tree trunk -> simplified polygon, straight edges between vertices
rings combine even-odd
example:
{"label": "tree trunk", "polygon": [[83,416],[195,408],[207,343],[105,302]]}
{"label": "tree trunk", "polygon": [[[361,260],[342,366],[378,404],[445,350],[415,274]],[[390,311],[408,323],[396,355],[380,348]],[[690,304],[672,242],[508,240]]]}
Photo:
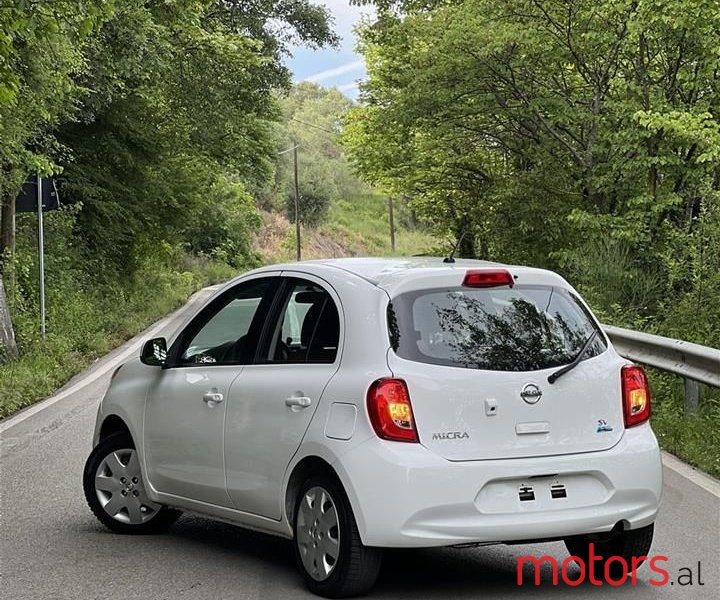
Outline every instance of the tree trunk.
{"label": "tree trunk", "polygon": [[0,259],[7,254],[13,256],[15,249],[15,201],[14,197],[7,197],[3,199],[0,211]]}
{"label": "tree trunk", "polygon": [[456,254],[460,258],[465,258],[472,259],[476,258],[475,239],[474,229],[466,225],[460,229],[460,234],[462,238],[460,241],[458,250]]}
{"label": "tree trunk", "polygon": [[8,356],[12,357],[16,356],[17,352],[13,328],[5,293],[4,284],[0,275],[0,364]]}

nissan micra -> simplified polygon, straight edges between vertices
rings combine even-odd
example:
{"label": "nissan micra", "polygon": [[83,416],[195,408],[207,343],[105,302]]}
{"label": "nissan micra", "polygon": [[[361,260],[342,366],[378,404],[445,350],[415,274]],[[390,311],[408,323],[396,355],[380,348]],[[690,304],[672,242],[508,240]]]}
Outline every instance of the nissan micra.
{"label": "nissan micra", "polygon": [[84,471],[84,495],[97,518],[115,532],[141,534],[162,531],[186,510],[293,540],[297,562],[310,590],[326,597],[344,597],[368,592],[378,576],[383,548],[429,547],[564,539],[571,555],[586,562],[593,543],[597,569],[611,556],[640,564],[649,551],[662,488],[661,455],[649,422],[650,396],[644,371],[620,357],[577,292],[561,276],[545,270],[475,261],[415,258],[411,259],[336,259],[270,266],[247,273],[224,286],[170,339],[147,340],[140,357],[118,368],[100,405],[91,453]]}

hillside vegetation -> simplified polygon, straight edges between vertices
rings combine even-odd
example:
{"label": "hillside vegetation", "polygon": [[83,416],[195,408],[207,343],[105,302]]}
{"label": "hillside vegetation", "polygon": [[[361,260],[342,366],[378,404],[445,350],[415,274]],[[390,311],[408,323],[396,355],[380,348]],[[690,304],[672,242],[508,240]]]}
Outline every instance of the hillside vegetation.
{"label": "hillside vegetation", "polygon": [[[349,256],[410,256],[429,252],[438,244],[437,239],[421,227],[413,223],[411,214],[402,203],[395,208],[396,245],[394,252],[391,245],[387,198],[375,193],[343,199],[337,198],[330,201],[326,220],[316,228],[303,228],[301,236],[303,243],[303,259],[330,258]],[[276,213],[262,212],[263,224],[253,242],[253,247],[265,263],[295,260],[295,228],[284,215]]]}
{"label": "hillside vegetation", "polygon": [[[0,366],[0,418],[47,396],[95,359],[141,331],[151,323],[182,304],[197,288],[226,280],[242,271],[216,259],[196,257],[165,244],[156,248],[153,256],[137,268],[132,277],[121,281],[96,282],[77,266],[80,262],[64,245],[72,215],[52,213],[47,216],[47,249],[49,332],[46,342],[40,339],[37,320],[37,303],[33,297],[15,315],[22,356]],[[401,205],[397,209],[396,253],[391,251],[386,197],[367,195],[344,200],[336,199],[330,202],[328,220],[317,228],[303,227],[303,259],[351,256],[411,255],[425,252],[435,244],[433,237],[410,224],[410,217]],[[252,239],[251,246],[254,258],[247,267],[295,259],[295,228],[283,214],[260,211],[262,225]],[[26,235],[21,235],[22,244],[17,254],[27,260],[18,271],[23,274],[21,285],[34,289],[36,272],[32,247],[25,247]],[[22,232],[31,219],[28,215],[22,216]]]}
{"label": "hillside vegetation", "polygon": [[[303,133],[289,128],[288,117],[298,112],[331,132],[323,147],[311,139],[302,139],[301,162],[304,216],[321,216],[330,198],[368,191],[344,166],[333,135],[347,102],[339,93],[328,94],[315,87],[291,92],[291,74],[283,63],[290,46],[322,47],[337,44],[327,9],[307,0],[260,0],[250,3],[237,0],[90,1],[11,2],[0,9],[0,293],[6,294],[10,313],[0,301],[0,417],[49,394],[85,365],[185,300],[195,288],[230,277],[262,261],[250,245],[262,222],[259,209],[280,211],[286,201],[286,136]],[[46,214],[47,339],[40,339],[36,214],[15,214],[15,199],[25,180],[38,174],[55,177],[64,209]],[[9,335],[11,319],[17,345]]]}

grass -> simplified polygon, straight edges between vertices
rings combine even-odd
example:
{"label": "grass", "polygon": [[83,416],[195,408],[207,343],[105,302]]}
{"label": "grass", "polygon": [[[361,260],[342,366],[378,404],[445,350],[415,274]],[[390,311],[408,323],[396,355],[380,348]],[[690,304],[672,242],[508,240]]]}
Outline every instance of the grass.
{"label": "grass", "polygon": [[720,390],[702,386],[699,410],[695,413],[686,412],[684,406],[684,392],[682,380],[672,375],[649,369],[653,400],[651,423],[662,448],[715,477],[720,477]]}
{"label": "grass", "polygon": [[420,228],[409,224],[410,216],[404,207],[396,205],[395,212],[396,246],[395,251],[391,248],[389,228],[388,205],[387,198],[379,195],[366,195],[343,200],[336,200],[330,206],[327,223],[319,228],[320,233],[346,242],[350,246],[360,246],[366,250],[365,254],[377,256],[389,255],[410,256],[427,252],[438,243],[436,238]]}
{"label": "grass", "polygon": [[[410,256],[427,252],[437,245],[437,240],[429,233],[413,223],[405,206],[399,205],[395,208],[396,249],[391,248],[387,198],[379,195],[362,195],[345,199],[337,199],[331,202],[326,220],[318,227],[314,228],[302,226],[302,259],[328,258],[352,256]],[[284,262],[295,259],[295,228],[282,214],[265,212],[263,216],[263,224],[253,244],[254,249],[266,263]]]}
{"label": "grass", "polygon": [[0,417],[5,417],[50,395],[93,361],[142,331],[155,321],[183,304],[192,293],[202,287],[230,277],[235,273],[226,265],[185,257],[182,264],[173,268],[166,265],[147,265],[130,282],[108,284],[87,290],[80,288],[71,290],[64,286],[48,289],[48,332],[46,340],[42,340],[37,333],[36,310],[27,310],[20,313],[16,322],[20,354],[18,358],[0,366]]}

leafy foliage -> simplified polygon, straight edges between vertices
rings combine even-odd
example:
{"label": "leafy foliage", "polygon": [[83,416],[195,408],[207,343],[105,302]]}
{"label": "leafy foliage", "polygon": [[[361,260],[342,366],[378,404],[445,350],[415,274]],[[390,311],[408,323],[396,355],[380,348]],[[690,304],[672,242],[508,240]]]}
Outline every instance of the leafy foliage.
{"label": "leafy foliage", "polygon": [[[136,326],[182,298],[206,277],[193,273],[218,270],[225,274],[258,262],[249,244],[260,222],[253,195],[274,179],[277,123],[281,116],[278,98],[290,88],[290,73],[283,63],[291,43],[317,47],[337,43],[328,10],[307,0],[241,2],[221,0],[89,0],[84,2],[21,0],[0,0],[0,263],[16,325],[22,360],[42,348],[53,356],[48,381],[54,384],[74,368],[58,364],[63,357],[74,366],[73,352],[84,359],[106,348],[99,338],[116,340],[132,329],[115,325],[130,312],[140,312]],[[57,177],[65,209],[61,215],[48,215],[48,249],[47,267],[49,330],[47,345],[36,337],[37,279],[31,251],[34,234],[32,216],[18,215],[17,249],[14,253],[14,200],[25,178],[37,171]],[[26,401],[9,398],[15,407]],[[137,309],[145,301],[148,311]]]}
{"label": "leafy foliage", "polygon": [[59,142],[73,152],[64,161],[65,192],[71,201],[82,203],[78,229],[93,256],[101,255],[116,268],[132,268],[137,248],[144,249],[159,239],[181,244],[193,251],[223,257],[232,264],[242,263],[249,255],[249,235],[258,224],[247,189],[261,187],[272,176],[274,165],[273,123],[279,116],[274,90],[288,86],[289,75],[279,60],[287,38],[274,38],[268,29],[270,21],[312,44],[333,42],[323,10],[312,11],[313,22],[305,26],[299,16],[307,2],[286,3],[269,11],[243,3],[173,2],[167,3],[125,2],[92,42],[87,54],[93,69],[86,72],[83,84],[88,90],[79,118],[58,129]]}
{"label": "leafy foliage", "polygon": [[[552,2],[543,0],[457,0],[453,1],[377,2],[379,18],[363,30],[361,48],[368,62],[370,77],[363,90],[364,104],[350,111],[344,140],[355,167],[366,179],[411,199],[419,214],[440,231],[469,232],[463,253],[487,258],[529,263],[561,269],[587,290],[595,290],[601,309],[622,318],[612,306],[621,305],[627,316],[661,316],[665,299],[690,292],[701,281],[717,280],[717,245],[712,245],[708,231],[715,231],[720,179],[720,151],[718,34],[720,15],[715,2],[704,0],[633,0]],[[692,255],[705,257],[702,266]]]}
{"label": "leafy foliage", "polygon": [[14,196],[27,171],[39,169],[48,172],[51,168],[47,152],[53,150],[54,142],[50,130],[73,113],[82,91],[73,78],[85,68],[84,50],[90,36],[111,16],[113,3],[105,0],[92,0],[81,3],[60,0],[51,3],[31,2],[5,2],[0,8],[0,197]]}

